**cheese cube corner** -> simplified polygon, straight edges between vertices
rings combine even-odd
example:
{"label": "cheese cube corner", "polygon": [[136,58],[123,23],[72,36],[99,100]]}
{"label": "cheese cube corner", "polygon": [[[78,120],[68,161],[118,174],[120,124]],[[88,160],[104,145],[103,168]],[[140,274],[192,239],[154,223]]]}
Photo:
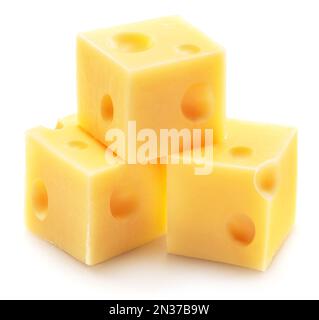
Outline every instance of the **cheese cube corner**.
{"label": "cheese cube corner", "polygon": [[259,270],[266,270],[278,250],[288,235],[293,225],[295,217],[297,161],[297,133],[295,129],[271,125],[259,124],[230,120],[227,123],[228,136],[225,143],[214,147],[214,163],[212,173],[208,175],[195,175],[194,167],[196,163],[182,163],[183,155],[178,155],[181,161],[180,165],[168,164],[167,179],[168,251],[174,254],[227,263]]}
{"label": "cheese cube corner", "polygon": [[79,125],[101,142],[107,144],[105,140],[105,134],[108,129],[118,128],[126,132],[128,121],[136,121],[137,129],[151,128],[157,132],[161,129],[178,129],[187,128],[214,129],[214,143],[218,143],[223,140],[225,132],[224,128],[225,108],[225,74],[224,49],[179,17],[166,17],[162,18],[110,28],[80,33],[77,40],[77,63],[78,107]]}
{"label": "cheese cube corner", "polygon": [[166,227],[166,223],[164,203],[165,191],[165,169],[160,165],[127,165],[122,162],[116,163],[108,163],[105,157],[105,147],[80,129],[77,125],[75,115],[59,121],[55,130],[40,127],[29,130],[26,136],[26,163],[27,167],[26,186],[26,208],[25,213],[27,226],[34,233],[52,243],[87,265],[94,265],[144,244],[164,234]]}

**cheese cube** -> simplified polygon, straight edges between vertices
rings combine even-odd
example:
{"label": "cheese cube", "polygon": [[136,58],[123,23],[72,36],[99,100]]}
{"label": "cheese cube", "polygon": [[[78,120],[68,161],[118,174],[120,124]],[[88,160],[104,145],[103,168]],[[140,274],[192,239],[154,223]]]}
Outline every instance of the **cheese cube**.
{"label": "cheese cube", "polygon": [[89,136],[76,125],[76,118],[72,116],[58,122],[56,131],[41,127],[29,130],[26,139],[27,147],[26,159],[27,163],[26,194],[26,224],[31,231],[54,244],[84,263],[90,265],[96,264],[146,243],[162,235],[165,231],[166,225],[165,214],[165,171],[162,165],[128,165],[121,163],[107,163],[104,146]]}
{"label": "cheese cube", "polygon": [[[295,216],[297,154],[297,133],[295,129],[271,125],[249,123],[230,120],[227,123],[228,136],[224,144],[216,146],[214,150],[214,164],[212,173],[208,175],[194,175],[194,164],[168,165],[167,176],[168,252],[175,254],[228,263],[260,270],[265,270],[289,233],[293,225]],[[182,161],[183,156],[179,155],[178,160]]]}
{"label": "cheese cube", "polygon": [[115,127],[127,132],[128,121],[136,121],[137,130],[148,128],[154,129],[157,133],[161,129],[178,129],[187,128],[214,129],[214,143],[222,142],[224,135],[224,111],[225,79],[224,52],[222,48],[180,18],[176,17],[167,17],[108,29],[98,30],[79,34],[77,41],[78,116],[80,126],[101,142],[107,145],[105,138],[106,131]]}

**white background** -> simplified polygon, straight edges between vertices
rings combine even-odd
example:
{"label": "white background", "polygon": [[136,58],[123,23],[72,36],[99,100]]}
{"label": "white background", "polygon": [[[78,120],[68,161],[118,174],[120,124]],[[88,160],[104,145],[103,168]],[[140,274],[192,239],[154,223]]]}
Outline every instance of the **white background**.
{"label": "white background", "polygon": [[[1,135],[0,226],[0,298],[95,298],[100,299],[153,298],[207,298],[211,299],[260,298],[319,298],[319,145],[319,1],[272,0],[262,1],[234,0],[206,1],[168,0],[56,1],[11,1],[0,2],[0,130]],[[25,230],[23,221],[24,173],[24,133],[26,129],[41,124],[53,127],[57,118],[76,111],[75,72],[75,37],[77,32],[172,14],[182,16],[201,29],[227,49],[227,115],[230,117],[292,125],[299,128],[299,182],[297,220],[296,227],[269,270],[265,274],[225,265],[166,255],[164,238],[93,268],[86,267],[47,243],[38,239]]]}

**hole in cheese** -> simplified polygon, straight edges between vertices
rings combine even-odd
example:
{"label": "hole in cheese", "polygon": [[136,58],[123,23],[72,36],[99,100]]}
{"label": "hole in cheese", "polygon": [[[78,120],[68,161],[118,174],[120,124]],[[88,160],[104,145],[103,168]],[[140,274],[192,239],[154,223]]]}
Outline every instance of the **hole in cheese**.
{"label": "hole in cheese", "polygon": [[182,100],[181,109],[184,116],[189,120],[193,122],[201,122],[206,120],[211,115],[213,107],[214,102],[214,98],[213,93],[211,87],[206,84],[195,84],[188,89],[185,94]]}
{"label": "hole in cheese", "polygon": [[122,33],[118,34],[113,37],[113,45],[117,50],[128,53],[132,53],[139,52],[147,50],[151,47],[152,47],[152,42],[150,37],[149,36],[142,33],[130,32],[125,32],[127,33]]}
{"label": "hole in cheese", "polygon": [[177,47],[177,51],[180,53],[187,54],[194,54],[200,52],[200,48],[198,46],[190,44],[184,44],[182,45],[181,45]]}
{"label": "hole in cheese", "polygon": [[110,95],[106,95],[102,98],[101,105],[101,116],[104,121],[110,123],[113,119],[113,103],[111,98]]}
{"label": "hole in cheese", "polygon": [[77,140],[73,140],[68,143],[69,147],[76,149],[82,150],[87,148],[88,147],[87,143],[86,143],[82,141]]}
{"label": "hole in cheese", "polygon": [[277,190],[279,182],[279,171],[277,165],[273,163],[262,166],[259,170],[258,170],[255,176],[255,183],[257,190],[261,195],[267,199],[269,199],[273,197]]}
{"label": "hole in cheese", "polygon": [[135,213],[138,207],[138,199],[137,195],[134,191],[122,186],[115,189],[112,194],[110,200],[110,207],[111,213],[114,217],[118,219],[122,219],[132,215]]}
{"label": "hole in cheese", "polygon": [[41,221],[45,220],[47,216],[48,206],[48,196],[46,187],[43,181],[41,180],[36,180],[33,185],[32,196],[32,200],[33,208],[35,212],[37,218]]}
{"label": "hole in cheese", "polygon": [[229,222],[228,225],[229,232],[233,239],[240,243],[244,245],[249,245],[253,240],[255,236],[255,226],[252,220],[246,215],[242,214],[237,214],[239,215],[234,215]]}
{"label": "hole in cheese", "polygon": [[250,156],[252,153],[252,149],[248,147],[242,146],[237,146],[230,149],[230,151],[231,155],[236,158],[244,158]]}

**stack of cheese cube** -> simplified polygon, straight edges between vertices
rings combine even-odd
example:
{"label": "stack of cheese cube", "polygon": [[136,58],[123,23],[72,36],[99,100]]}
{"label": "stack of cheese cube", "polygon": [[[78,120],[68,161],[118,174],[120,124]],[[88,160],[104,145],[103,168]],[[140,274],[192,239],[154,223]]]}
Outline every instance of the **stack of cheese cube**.
{"label": "stack of cheese cube", "polygon": [[[294,221],[296,190],[297,135],[295,129],[271,125],[259,124],[225,119],[225,58],[223,49],[179,17],[167,17],[154,20],[79,34],[77,41],[78,114],[59,119],[55,129],[40,127],[29,130],[27,134],[26,224],[31,231],[54,244],[85,264],[94,265],[147,243],[167,233],[167,251],[174,254],[233,264],[260,270],[265,270],[291,229]],[[182,161],[178,164],[154,162],[131,164],[124,161],[108,161],[106,154],[107,143],[105,137],[107,131],[115,127],[127,133],[128,121],[136,121],[137,130],[151,127],[157,135],[161,129],[214,129],[214,153],[213,172],[207,175],[194,175],[194,162]],[[176,155],[183,158],[183,152]]]}

